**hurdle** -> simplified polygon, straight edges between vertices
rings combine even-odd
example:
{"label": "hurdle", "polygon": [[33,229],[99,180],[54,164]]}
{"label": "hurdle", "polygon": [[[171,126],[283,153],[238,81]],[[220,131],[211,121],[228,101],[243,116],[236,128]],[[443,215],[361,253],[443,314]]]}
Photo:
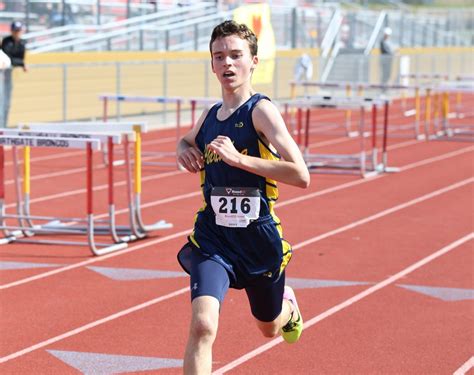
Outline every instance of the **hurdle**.
{"label": "hurdle", "polygon": [[[106,227],[101,227],[97,229],[102,233],[110,233],[116,242],[130,242],[147,236],[149,232],[158,230],[171,228],[173,225],[165,220],[160,220],[152,224],[145,224],[142,218],[141,209],[141,194],[142,190],[141,173],[141,134],[147,131],[147,125],[143,123],[107,122],[109,123],[100,122],[76,123],[72,122],[70,123],[36,123],[22,124],[21,128],[27,128],[31,131],[46,132],[53,132],[61,134],[61,132],[75,132],[76,136],[85,132],[88,134],[95,134],[100,128],[100,132],[119,133],[123,138],[123,151],[125,156],[126,180],[129,220],[129,226],[116,226],[115,221],[115,215],[114,192],[113,188],[114,182],[114,168],[113,143],[108,142],[108,161],[106,165],[108,169],[109,211],[110,225]],[[130,142],[134,142],[134,160],[133,179],[132,176],[130,150]]]}
{"label": "hurdle", "polygon": [[[298,133],[297,142],[303,150],[303,156],[307,166],[312,171],[323,173],[350,174],[357,174],[364,178],[370,177],[383,172],[398,172],[397,168],[388,167],[387,142],[389,99],[318,96],[308,96],[308,97],[278,102],[279,105],[296,108],[298,119]],[[315,108],[319,109],[330,108],[335,108],[343,110],[359,110],[359,127],[358,131],[359,143],[359,152],[355,154],[312,154],[309,150],[309,138],[310,132],[309,128],[311,112]],[[377,130],[377,109],[381,106],[383,110],[384,122],[383,131],[382,162],[378,163]],[[371,111],[372,127],[369,133],[365,131],[365,113]],[[371,136],[370,151],[366,152],[366,140],[367,136]],[[305,109],[305,120],[303,126],[303,111]],[[301,134],[305,134],[303,143]]]}
{"label": "hurdle", "polygon": [[[109,156],[113,161],[113,152],[115,144],[120,144],[123,136],[126,143],[130,137],[135,140],[135,133],[131,131],[127,133],[123,132],[100,132],[96,131],[86,132],[83,126],[80,127],[73,133],[75,129],[71,126],[68,127],[67,132],[58,132],[57,129],[46,129],[45,125],[32,124],[31,126],[23,125],[23,130],[13,129],[6,129],[4,133],[12,135],[26,136],[31,135],[51,138],[62,137],[94,139],[99,139],[102,143],[102,148],[105,144],[111,151]],[[115,243],[126,242],[142,238],[146,235],[136,229],[134,225],[130,225],[130,234],[119,237],[115,221],[115,210],[113,186],[114,181],[113,166],[109,165],[108,170],[108,186],[109,216],[109,220],[96,220],[96,222],[104,222],[110,224],[106,227],[102,226],[95,226],[94,232],[102,234],[105,232],[111,234]],[[29,172],[30,166],[29,147],[24,147],[24,165],[23,172],[24,179],[23,189],[24,203],[21,195],[18,178],[15,179],[15,183],[17,192],[17,206],[21,206],[21,209],[17,207],[18,215],[23,215],[27,223],[33,227],[32,220],[39,219],[46,219],[30,215],[30,207],[29,203],[30,199],[29,185],[30,177]],[[58,227],[69,226],[61,221],[65,218],[55,218],[54,222],[48,223],[48,228],[52,230]],[[13,159],[16,172],[15,176],[19,175],[15,151]],[[72,222],[69,217],[68,223],[73,224],[76,222],[82,222],[85,220],[77,219]],[[74,229],[80,230],[80,226],[74,226]],[[81,229],[85,232],[89,230],[85,227]],[[39,130],[31,130],[31,127],[38,129]],[[121,228],[120,233],[126,230]]]}
{"label": "hurdle", "polygon": [[[52,138],[90,139],[95,139],[100,141],[102,145],[111,142],[112,145],[121,143],[121,135],[117,133],[107,133],[109,134],[94,132],[88,133],[82,132],[70,133],[55,133],[39,131],[32,131],[28,129],[23,130],[13,129],[3,129],[2,131],[3,135],[18,136],[16,137],[28,136]],[[29,214],[30,182],[30,146],[24,146],[23,193],[24,193],[25,203],[23,203],[23,198],[20,192],[18,173],[19,169],[16,150],[13,153],[13,160],[17,201],[17,211],[19,215],[23,215],[23,217],[30,227],[34,226],[30,220],[34,218]]]}
{"label": "hurdle", "polygon": [[[314,81],[290,81],[291,92],[290,97],[292,99],[297,99],[298,95],[296,90],[299,85],[305,89],[304,95],[299,97],[306,97],[311,96],[308,92],[308,88],[312,87],[317,88],[323,88],[335,90],[343,90],[345,95],[340,97],[351,98],[353,89],[352,84],[348,83],[328,82],[313,84]],[[327,124],[320,130],[327,134],[340,135],[344,135],[348,137],[358,137],[358,131],[352,129],[352,109],[346,109],[344,112],[343,130],[342,132],[335,130],[342,126],[333,123]],[[288,108],[285,107],[284,112],[284,116],[285,120],[289,119],[288,112]],[[293,133],[297,134],[294,129],[294,122],[291,121],[284,121],[290,124],[293,129]]]}
{"label": "hurdle", "polygon": [[[290,88],[292,95],[296,95],[296,88],[299,86],[306,88],[310,88],[334,90],[339,92],[344,91],[344,96],[338,95],[342,97],[361,97],[365,96],[374,97],[387,97],[386,93],[390,90],[396,90],[402,93],[408,91],[413,92],[414,108],[410,109],[406,109],[406,100],[403,94],[401,104],[403,113],[402,118],[409,117],[415,117],[412,123],[396,125],[391,124],[389,132],[387,136],[392,137],[410,138],[413,137],[418,140],[425,139],[425,131],[421,128],[422,112],[421,92],[425,91],[425,105],[429,105],[431,98],[431,86],[394,84],[378,84],[359,82],[326,82],[312,81],[300,82],[290,81]],[[366,93],[370,90],[376,90],[375,95]],[[350,110],[347,110],[346,118],[350,118]],[[326,95],[336,96],[332,92]],[[357,96],[352,94],[357,92]]]}
{"label": "hurdle", "polygon": [[190,104],[191,116],[191,128],[193,128],[196,124],[196,114],[197,106],[199,105],[208,107],[221,101],[223,100],[219,98],[209,97],[190,97],[185,100],[189,100]]}
{"label": "hurdle", "polygon": [[415,85],[424,84],[433,85],[434,83],[438,83],[449,80],[449,76],[448,74],[436,73],[409,73],[407,74],[400,74],[400,79],[403,80],[413,80],[415,81]]}
{"label": "hurdle", "polygon": [[[103,103],[103,121],[107,122],[109,117],[108,110],[109,106],[109,102],[113,101],[118,102],[153,103],[165,104],[170,103],[176,105],[176,142],[178,142],[181,134],[183,105],[189,104],[190,108],[191,122],[191,127],[195,126],[196,118],[196,114],[195,113],[198,105],[209,105],[221,100],[217,98],[199,97],[189,97],[189,98],[173,96],[150,96],[128,95],[102,94],[98,97]],[[153,152],[142,153],[144,157],[155,158],[167,157],[168,156],[176,157],[175,152],[161,152],[155,151]],[[143,165],[166,166],[177,166],[177,162],[167,162],[147,161],[143,162]]]}
{"label": "hurdle", "polygon": [[[474,124],[466,124],[454,126],[450,120],[455,119],[463,119],[467,117],[472,118],[473,114],[472,109],[467,109],[471,112],[462,113],[459,104],[460,104],[456,98],[456,111],[451,113],[450,110],[450,94],[453,93],[457,95],[457,99],[462,94],[469,94],[471,97],[474,93],[474,81],[462,81],[457,80],[440,83],[434,90],[435,95],[439,100],[435,100],[435,106],[434,110],[432,132],[427,129],[427,137],[432,140],[468,141],[473,143],[474,139]],[[441,121],[438,120],[441,116]]]}
{"label": "hurdle", "polygon": [[[1,215],[0,222],[0,227],[5,233],[2,244],[15,242],[24,243],[88,246],[94,255],[102,255],[123,249],[129,245],[125,242],[117,243],[98,243],[95,239],[94,227],[95,223],[93,207],[93,151],[101,149],[101,141],[96,138],[73,138],[51,137],[28,135],[0,135],[0,167],[1,171],[0,176],[0,211]],[[62,148],[85,149],[86,157],[86,217],[80,220],[87,222],[87,241],[49,240],[31,238],[37,234],[80,234],[84,232],[73,228],[49,228],[48,225],[21,225],[26,218],[30,224],[31,217],[21,214],[6,214],[5,205],[5,165],[4,146],[11,146],[16,151],[17,147],[22,146],[28,149],[33,148]],[[7,225],[6,219],[18,219],[19,225],[15,226]],[[25,175],[24,184],[27,191],[29,190],[29,179]],[[34,219],[51,221],[51,217],[38,216]],[[25,172],[29,174],[29,164],[25,161]],[[21,235],[14,235],[9,231],[21,232]]]}
{"label": "hurdle", "polygon": [[[169,104],[167,103],[175,104],[176,108],[176,140],[180,139],[181,127],[181,107],[183,101],[181,97],[171,96],[150,96],[128,95],[102,94],[98,96],[103,103],[103,122],[107,122],[109,117],[108,112],[109,102],[114,101],[118,103],[123,102],[146,103]],[[154,158],[170,156],[176,157],[174,152],[155,152],[150,153],[142,153],[142,156],[151,156]],[[164,166],[177,166],[176,162],[149,162],[144,162],[145,165]]]}

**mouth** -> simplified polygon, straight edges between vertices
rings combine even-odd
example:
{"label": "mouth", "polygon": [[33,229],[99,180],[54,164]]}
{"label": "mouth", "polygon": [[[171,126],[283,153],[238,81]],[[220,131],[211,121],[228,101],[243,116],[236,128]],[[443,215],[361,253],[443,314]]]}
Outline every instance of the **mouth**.
{"label": "mouth", "polygon": [[223,73],[223,77],[226,78],[231,78],[235,76],[235,73],[234,73],[230,71],[227,71]]}

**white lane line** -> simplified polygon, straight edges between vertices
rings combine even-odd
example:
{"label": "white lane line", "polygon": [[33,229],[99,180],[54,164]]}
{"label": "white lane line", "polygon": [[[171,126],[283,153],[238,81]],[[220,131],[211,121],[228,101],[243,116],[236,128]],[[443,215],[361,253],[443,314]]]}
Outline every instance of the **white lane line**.
{"label": "white lane line", "polygon": [[[330,193],[368,182],[369,180],[363,179],[360,179],[339,185],[316,192],[287,200],[276,205],[276,207],[281,207]],[[400,168],[401,171],[404,171],[445,159],[451,157],[457,156],[470,151],[474,151],[474,146],[471,146],[442,155],[426,159],[422,161],[410,164]],[[144,209],[184,199],[192,198],[201,194],[201,190],[193,192],[161,199],[149,202],[141,205],[141,208]],[[82,190],[78,190],[32,199],[31,202],[33,203],[51,199],[61,197],[65,194],[67,196],[76,192],[82,192]],[[163,178],[182,173],[181,171],[177,171],[154,175],[153,174],[153,179]],[[128,208],[115,210],[116,215],[127,213],[129,212]],[[104,213],[96,216],[97,219],[108,217],[109,213]],[[387,176],[383,174],[372,177],[369,181]],[[5,208],[11,208],[16,207],[16,204],[7,204]],[[101,189],[107,185],[102,186],[97,189]]]}
{"label": "white lane line", "polygon": [[[284,206],[308,199],[351,187],[381,178],[388,176],[387,174],[382,174],[369,178],[371,179],[360,179],[352,181],[326,189],[305,195],[298,197],[286,200],[283,202],[279,203],[278,207]],[[422,161],[406,165],[400,168],[401,171],[404,171],[435,162],[460,155],[464,153],[469,152],[474,150],[474,146],[470,146],[465,148],[434,157],[422,160]]]}
{"label": "white lane line", "polygon": [[474,368],[474,356],[473,356],[467,361],[459,368],[452,374],[454,375],[464,375],[470,370],[473,368]]}
{"label": "white lane line", "polygon": [[461,149],[444,154],[429,158],[425,159],[412,163],[408,164],[404,166],[400,167],[400,171],[405,171],[438,161],[451,157],[459,155],[467,152],[474,151],[474,146],[470,146]]}
{"label": "white lane line", "polygon": [[[78,173],[85,173],[88,168],[82,167],[77,167],[79,168],[64,169],[60,171],[41,174],[36,174],[29,179],[32,181],[38,181],[55,177],[59,177],[66,176]],[[12,185],[15,183],[15,179],[5,180],[5,185]],[[98,170],[102,168],[105,170],[105,165],[99,165],[94,166],[94,170]],[[147,157],[142,157],[142,161],[150,160],[155,158]],[[163,173],[158,173],[150,176],[159,176]]]}
{"label": "white lane line", "polygon": [[140,310],[183,294],[189,291],[189,286],[170,293],[131,307],[90,323],[64,333],[19,351],[7,356],[0,358],[0,363],[3,363],[26,354],[49,345],[88,330],[95,327],[127,315]]}
{"label": "white lane line", "polygon": [[[32,204],[60,198],[63,198],[75,195],[86,193],[88,189],[77,189],[50,195],[46,195],[41,197],[31,199],[30,202]],[[145,177],[142,178],[142,182],[153,181],[160,179],[186,173],[182,171],[177,170],[175,171],[167,172]],[[93,192],[104,190],[108,189],[108,184],[104,184],[93,187]],[[114,188],[126,185],[126,181],[121,181],[119,182],[114,182]],[[10,203],[5,206],[5,208],[12,208],[16,207],[16,203]]]}
{"label": "white lane line", "polygon": [[[445,158],[468,152],[474,149],[474,146],[471,146],[432,158],[427,159],[401,167],[404,170],[427,164],[433,161],[443,160]],[[81,194],[85,194],[88,190],[81,188],[83,189],[70,190],[70,191],[53,194],[31,199],[30,204],[42,202],[55,199],[59,199]],[[69,170],[62,172],[57,172],[34,176],[30,179],[35,180],[39,180],[45,178],[58,177],[84,171],[84,168],[78,168],[73,170]],[[158,179],[174,176],[185,172],[177,170],[169,172],[161,173],[148,176],[142,178],[142,182],[154,181]],[[93,191],[98,191],[108,189],[108,184],[94,186]],[[125,186],[126,181],[114,182],[114,187]],[[403,147],[405,147],[420,141],[408,141],[403,143]],[[16,207],[16,203],[12,203],[5,205],[6,209]],[[13,180],[8,180],[6,184],[13,184]],[[389,147],[397,148],[398,144]],[[374,178],[382,177],[384,175],[379,175]],[[325,144],[324,140],[321,144]],[[318,145],[316,142],[314,146]]]}
{"label": "white lane line", "polygon": [[[44,278],[89,264],[95,262],[107,259],[111,257],[117,256],[149,246],[159,243],[156,239],[152,241],[132,246],[124,250],[102,256],[98,258],[94,258],[81,262],[76,263],[60,268],[52,270],[6,284],[0,285],[0,290],[6,289]],[[327,194],[341,189],[374,180],[375,178],[369,180],[365,179],[356,180],[352,182],[326,189],[322,192],[316,192],[290,200],[290,203],[284,202],[280,203],[275,206],[276,208],[318,196],[322,194]],[[329,236],[354,227],[354,224],[350,224],[343,227],[316,237],[318,241]],[[176,238],[180,236],[180,233],[189,234],[192,229],[157,239],[162,242]],[[374,220],[379,213],[360,220],[358,225],[368,221]],[[473,178],[459,182],[462,183],[469,183]],[[293,249],[297,249],[297,247],[293,245]],[[433,192],[428,195],[436,193],[437,192]],[[383,216],[389,213],[385,213]],[[314,238],[312,241],[315,242]],[[421,199],[421,197],[416,199]]]}
{"label": "white lane line", "polygon": [[[470,146],[441,155],[423,160],[400,167],[400,171],[404,171],[445,159],[466,153],[474,150],[474,146]],[[79,194],[85,193],[87,189],[79,189],[35,198],[30,200],[30,204],[42,202],[54,199],[63,198]],[[144,177],[142,178],[142,182],[154,181],[158,179],[170,177],[180,174],[184,174],[185,172],[177,170],[179,171],[172,171]],[[349,183],[350,185],[342,184],[340,189],[343,189],[347,187],[367,182],[369,180],[361,179]],[[108,184],[94,186],[93,191],[98,191],[108,189]],[[115,182],[113,187],[125,186],[127,182],[122,181],[120,182]],[[16,203],[12,203],[5,205],[6,209],[16,207]],[[385,173],[371,178],[371,180],[387,176]],[[321,195],[317,191],[315,196]],[[307,199],[306,197],[301,199]]]}
{"label": "white lane line", "polygon": [[185,236],[191,233],[192,229],[188,229],[186,230],[145,242],[130,247],[120,251],[102,255],[99,257],[88,258],[87,260],[76,263],[63,267],[29,277],[6,284],[0,285],[0,290],[8,289],[17,286],[48,277],[84,266],[88,265],[117,256],[126,254],[137,250],[155,245],[164,242]]}
{"label": "white lane line", "polygon": [[445,193],[461,187],[474,182],[474,177],[472,177],[432,192],[382,211],[351,223],[307,240],[293,247],[294,250],[334,235],[340,233],[383,217],[395,212],[430,199]]}
{"label": "white lane line", "polygon": [[[50,344],[51,343],[59,341],[62,338],[69,337],[77,333],[83,332],[87,329],[97,326],[96,322],[92,322],[77,328],[55,337],[36,344],[1,358],[0,359],[0,363],[13,359]],[[151,243],[139,245],[133,248],[126,249],[119,253],[112,253],[102,256],[98,258],[94,258],[80,263],[80,265],[83,265],[92,263],[97,262],[103,259],[107,259],[124,253],[133,251],[139,248],[148,247]],[[328,235],[324,235],[320,236],[314,237],[313,238],[302,242],[297,244],[292,248],[300,248],[307,245],[315,242],[314,238],[319,238],[320,239],[328,237]],[[118,312],[110,316],[98,320],[102,322],[107,322],[119,317],[123,316],[122,312]],[[63,269],[51,270],[48,274],[56,274],[62,272]],[[278,339],[276,339],[267,344],[268,345],[272,344],[269,348],[279,343]],[[145,302],[138,306],[147,307],[150,302],[155,300],[154,298],[153,300]],[[65,268],[70,269],[79,267],[78,263]],[[331,235],[341,232],[338,230],[334,231],[330,231]],[[133,311],[138,311],[139,309],[132,307],[124,311],[127,311],[133,308]],[[371,290],[381,284],[380,282],[373,287],[367,290]],[[184,289],[176,291],[176,296],[185,292],[177,293]],[[441,190],[447,191],[450,190],[449,186]],[[189,231],[181,232],[181,236],[185,234],[190,232]],[[36,275],[35,279],[39,279],[41,277]],[[405,208],[399,205],[400,209]],[[345,226],[347,231],[349,226]],[[157,243],[158,241],[153,241],[153,243]],[[4,287],[9,285],[11,285],[7,283]],[[310,323],[308,321],[305,326]],[[178,237],[176,234],[174,238]],[[418,261],[415,265],[420,263]],[[472,237],[472,233],[469,235]],[[454,185],[459,185],[459,183]],[[358,221],[361,223],[363,221]],[[391,282],[395,281],[396,279],[392,281]],[[410,267],[407,269],[411,269]],[[17,284],[20,282],[16,282]],[[460,240],[456,241],[459,242]]]}
{"label": "white lane line", "polygon": [[[312,326],[363,299],[381,289],[393,283],[403,277],[454,249],[468,241],[474,239],[474,233],[470,233],[465,236],[457,240],[404,269],[396,274],[388,278],[361,292],[316,316],[307,321],[304,325],[304,329],[308,329]],[[221,375],[231,370],[265,352],[277,345],[283,342],[282,338],[278,337],[238,358],[213,372],[213,375]]]}

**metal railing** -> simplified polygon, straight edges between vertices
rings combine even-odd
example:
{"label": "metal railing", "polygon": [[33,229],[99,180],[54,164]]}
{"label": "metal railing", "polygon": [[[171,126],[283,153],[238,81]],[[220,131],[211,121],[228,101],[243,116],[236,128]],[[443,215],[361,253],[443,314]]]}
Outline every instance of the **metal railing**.
{"label": "metal railing", "polygon": [[177,8],[179,1],[177,0],[159,1],[151,2],[140,0],[0,0],[0,30],[3,22],[6,28],[12,20],[22,20],[26,25],[27,32],[30,32],[74,24],[94,24],[98,25],[165,10],[171,8]]}
{"label": "metal railing", "polygon": [[[344,44],[340,49],[350,49],[368,53],[376,44],[380,36],[381,23],[391,27],[394,32],[392,40],[402,46],[423,46],[472,45],[474,41],[474,15],[472,11],[452,10],[445,12],[409,12],[402,10],[373,11],[365,8],[341,8],[340,3],[320,3],[314,6],[306,7],[271,5],[271,16],[277,48],[281,49],[300,48],[320,48],[325,54],[333,49],[335,39],[340,39]],[[97,24],[86,22],[30,32],[24,35],[31,53],[53,51],[116,50],[140,49],[151,50],[186,50],[207,49],[205,39],[200,39],[199,32],[206,33],[222,19],[232,17],[230,11],[224,11],[213,2],[198,1],[182,7],[176,7],[113,22]],[[342,20],[339,28],[333,28],[336,14],[341,14]],[[66,3],[84,1],[89,3],[96,0],[66,0]],[[36,4],[36,0],[29,0],[32,4]],[[130,16],[134,12],[126,12]],[[348,30],[344,38],[344,30]],[[209,17],[206,21],[203,17]]]}
{"label": "metal railing", "polygon": [[[182,22],[198,16],[202,14],[206,15],[215,13],[215,4],[209,3],[202,3],[180,8],[166,10],[155,13],[98,26],[94,25],[87,26],[83,25],[73,25],[60,28],[54,35],[51,31],[42,33],[32,33],[29,46],[30,52],[35,53],[54,51],[66,51],[89,50],[93,49],[100,50],[111,50],[114,39],[121,39],[125,38],[130,39],[130,35],[138,35],[151,25],[155,26],[166,25],[170,26],[178,22]],[[49,39],[56,35],[62,37],[66,34],[72,34],[71,39],[63,42],[48,43]],[[49,37],[42,42],[33,41],[47,35]],[[26,35],[25,39],[29,39],[30,35]]]}
{"label": "metal railing", "polygon": [[379,37],[381,33],[382,28],[384,25],[386,21],[386,16],[387,16],[386,12],[382,11],[380,13],[372,33],[366,46],[364,50],[364,55],[366,55],[370,54],[375,45],[377,40]]}

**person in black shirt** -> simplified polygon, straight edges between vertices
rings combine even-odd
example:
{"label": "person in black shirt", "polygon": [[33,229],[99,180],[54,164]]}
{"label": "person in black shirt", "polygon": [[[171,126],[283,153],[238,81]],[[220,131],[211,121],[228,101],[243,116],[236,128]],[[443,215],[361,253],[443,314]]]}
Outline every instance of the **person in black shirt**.
{"label": "person in black shirt", "polygon": [[389,83],[391,77],[392,69],[393,56],[395,55],[395,48],[391,42],[390,39],[392,32],[391,28],[387,27],[383,30],[383,37],[380,43],[381,63],[381,83],[385,85]]}
{"label": "person in black shirt", "polygon": [[21,38],[23,30],[23,25],[20,21],[16,21],[11,24],[11,35],[3,39],[1,46],[1,48],[6,55],[10,58],[12,67],[11,69],[5,70],[5,114],[4,118],[5,122],[5,127],[8,123],[8,116],[10,107],[11,97],[13,87],[12,80],[12,69],[17,67],[21,67],[26,73],[27,69],[24,61],[26,48],[26,41]]}

